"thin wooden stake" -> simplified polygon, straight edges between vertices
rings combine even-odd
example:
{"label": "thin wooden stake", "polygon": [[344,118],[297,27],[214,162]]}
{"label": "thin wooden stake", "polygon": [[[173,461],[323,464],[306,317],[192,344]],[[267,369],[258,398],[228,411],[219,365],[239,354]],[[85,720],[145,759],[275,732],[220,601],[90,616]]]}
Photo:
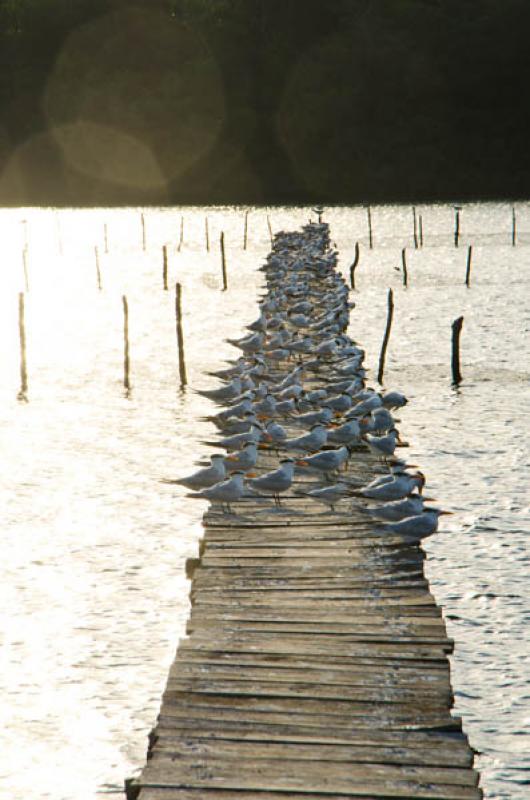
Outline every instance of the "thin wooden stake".
{"label": "thin wooden stake", "polygon": [[19,330],[20,352],[20,389],[17,395],[17,399],[23,402],[27,402],[28,383],[27,374],[26,345],[25,318],[25,297],[22,291],[19,295],[18,309],[19,313]]}
{"label": "thin wooden stake", "polygon": [[379,384],[382,385],[384,371],[386,352],[390,335],[391,327],[392,323],[394,306],[393,301],[393,294],[392,289],[388,289],[387,312],[387,318],[385,331],[380,355],[378,373],[377,379]]}
{"label": "thin wooden stake", "polygon": [[515,246],[516,244],[517,229],[516,222],[516,214],[515,207],[512,207],[512,246]]}
{"label": "thin wooden stake", "polygon": [[184,219],[183,215],[181,215],[180,226],[180,233],[179,238],[178,251],[180,252],[184,239]]}
{"label": "thin wooden stake", "polygon": [[145,217],[143,211],[141,214],[142,241],[142,248],[145,253],[146,250],[146,232]]}
{"label": "thin wooden stake", "polygon": [[124,355],[124,385],[127,395],[130,393],[130,366],[129,343],[129,331],[128,302],[126,296],[122,295],[123,315]]}
{"label": "thin wooden stake", "polygon": [[406,288],[408,285],[408,276],[407,267],[406,252],[406,248],[402,248],[402,266],[403,280],[403,284]]}
{"label": "thin wooden stake", "polygon": [[168,254],[167,245],[163,245],[163,288],[166,292],[168,289]]}
{"label": "thin wooden stake", "polygon": [[412,209],[413,215],[413,233],[414,245],[415,249],[418,249],[418,236],[417,217],[416,208],[414,205]]}
{"label": "thin wooden stake", "polygon": [[176,316],[176,329],[178,348],[179,369],[180,385],[183,389],[187,384],[187,380],[184,350],[184,342],[182,328],[182,312],[181,301],[182,289],[181,284],[177,282],[176,287],[175,312]]}
{"label": "thin wooden stake", "polygon": [[460,225],[460,208],[455,206],[455,222],[454,243],[455,247],[459,247]]}
{"label": "thin wooden stake", "polygon": [[462,379],[460,368],[460,336],[464,318],[465,317],[461,316],[452,323],[452,356],[451,361],[453,385],[457,386],[461,383]]}
{"label": "thin wooden stake", "polygon": [[29,283],[28,260],[28,247],[29,246],[25,245],[22,252],[23,269],[24,273],[25,288],[26,292],[29,292]]}
{"label": "thin wooden stake", "polygon": [[243,245],[243,249],[246,250],[247,249],[248,233],[248,209],[245,213],[244,222],[244,230]]}
{"label": "thin wooden stake", "polygon": [[271,247],[272,249],[273,243],[273,239],[274,239],[270,218],[268,214],[267,216],[267,223],[269,232]]}
{"label": "thin wooden stake", "polygon": [[99,251],[97,246],[94,247],[95,255],[95,262],[96,268],[97,284],[98,288],[101,292],[102,286],[100,266],[99,255]]}
{"label": "thin wooden stake", "polygon": [[370,206],[367,206],[367,219],[368,223],[369,241],[369,248],[373,250],[373,240],[372,221],[371,210]]}
{"label": "thin wooden stake", "polygon": [[469,289],[470,283],[471,262],[472,260],[472,247],[471,244],[468,248],[467,261],[466,271],[465,284]]}
{"label": "thin wooden stake", "polygon": [[423,223],[422,216],[420,213],[419,218],[419,238],[420,248],[424,247],[423,246]]}
{"label": "thin wooden stake", "polygon": [[205,241],[206,249],[209,253],[210,249],[209,228],[208,218],[206,215],[205,220]]}
{"label": "thin wooden stake", "polygon": [[104,225],[104,250],[105,254],[108,254],[108,228],[106,222]]}
{"label": "thin wooden stake", "polygon": [[350,268],[350,277],[351,289],[354,290],[355,288],[355,278],[354,276],[355,270],[358,265],[360,256],[360,251],[359,244],[360,243],[356,242],[355,247],[355,253],[354,260]]}
{"label": "thin wooden stake", "polygon": [[223,291],[226,291],[228,287],[227,283],[227,279],[226,260],[225,253],[224,232],[221,232],[220,237],[221,262],[222,269],[223,285]]}

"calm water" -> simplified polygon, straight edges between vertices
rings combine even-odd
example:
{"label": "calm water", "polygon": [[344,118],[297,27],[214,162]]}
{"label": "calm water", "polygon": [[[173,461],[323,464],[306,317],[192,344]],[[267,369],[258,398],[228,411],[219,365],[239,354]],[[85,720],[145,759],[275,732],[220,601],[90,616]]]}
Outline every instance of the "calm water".
{"label": "calm water", "polygon": [[[236,353],[223,339],[238,334],[254,316],[262,274],[256,270],[270,246],[265,209],[250,210],[248,250],[243,250],[243,211],[207,209],[211,251],[205,249],[205,209],[145,210],[146,247],[143,251],[140,209],[64,211],[21,209],[0,212],[0,234],[3,244],[0,303],[0,426],[3,457],[0,462],[4,546],[0,580],[3,604],[0,798],[86,800],[122,793],[123,778],[136,773],[145,759],[147,733],[154,722],[170,663],[188,613],[184,559],[196,553],[203,507],[160,479],[184,473],[209,449],[199,443],[213,431],[200,417],[211,410],[206,399],[178,389],[172,286],[177,278],[183,285],[189,386],[215,385],[203,372]],[[423,207],[424,249],[412,250],[412,213],[410,207],[373,208],[374,250],[368,251],[364,209],[330,209],[326,214],[346,273],[358,239],[362,245],[350,334],[366,347],[368,366],[375,370],[385,322],[387,288],[395,289],[395,318],[387,359],[385,385],[405,391],[411,402],[400,414],[402,435],[410,442],[410,458],[427,472],[429,495],[456,513],[426,545],[428,575],[456,642],[453,670],[456,705],[472,744],[482,753],[478,761],[487,798],[528,797],[530,695],[526,534],[529,506],[528,474],[530,205],[517,206],[519,246],[511,247],[511,207],[489,204],[463,207],[461,247],[453,247],[453,209],[446,206]],[[18,404],[17,295],[25,286],[21,248],[27,244],[29,404]],[[450,324],[461,313],[465,318],[462,340],[464,381],[458,393],[450,387]],[[132,394],[126,399],[122,384],[122,294],[129,301]],[[271,209],[269,213],[273,230],[298,228],[311,215],[308,209]],[[226,231],[229,291],[222,294],[218,247],[219,231]],[[169,243],[169,292],[163,292],[161,248]],[[471,290],[464,286],[467,242],[474,244]],[[402,247],[408,247],[409,288],[403,289],[399,268]],[[97,290],[94,246],[98,247],[103,290]],[[184,242],[178,251],[182,215]]]}

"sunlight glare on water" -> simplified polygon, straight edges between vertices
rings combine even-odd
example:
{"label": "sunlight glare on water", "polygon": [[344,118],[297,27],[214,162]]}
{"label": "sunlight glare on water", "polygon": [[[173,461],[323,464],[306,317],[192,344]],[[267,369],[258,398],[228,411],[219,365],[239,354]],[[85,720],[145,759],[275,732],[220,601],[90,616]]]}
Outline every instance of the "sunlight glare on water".
{"label": "sunlight glare on water", "polygon": [[[266,214],[274,230],[299,228],[311,214],[311,209],[249,209],[249,247],[243,251],[244,209],[145,209],[145,251],[140,209],[89,210],[17,209],[0,211],[3,260],[0,305],[0,425],[2,444],[0,483],[4,512],[4,556],[2,564],[2,748],[1,799],[88,800],[122,791],[123,779],[139,770],[145,758],[147,733],[154,723],[178,637],[184,634],[188,606],[185,558],[196,555],[204,505],[184,498],[185,491],[160,481],[190,472],[210,450],[201,441],[212,437],[213,427],[202,419],[214,407],[192,389],[218,385],[204,373],[238,354],[224,339],[240,335],[254,316],[263,274],[257,270],[270,247]],[[484,754],[478,760],[486,797],[523,799],[528,790],[528,643],[524,633],[529,614],[527,598],[528,434],[530,210],[524,203],[517,206],[519,244],[511,247],[511,208],[500,204],[464,205],[460,248],[453,245],[454,208],[447,206],[421,207],[425,248],[413,249],[411,207],[373,207],[374,249],[369,251],[365,208],[325,210],[346,276],[358,240],[361,248],[350,333],[366,349],[368,366],[374,374],[385,323],[387,288],[394,288],[395,316],[387,358],[385,385],[405,391],[411,403],[399,413],[401,434],[411,443],[408,458],[427,472],[429,494],[456,513],[426,545],[428,576],[456,643],[452,666],[456,705],[472,744]],[[26,313],[29,403],[19,403],[18,294],[25,286],[23,248],[27,247]],[[176,279],[183,285],[184,331],[190,389],[179,391],[174,308]],[[462,313],[462,388],[450,387],[450,325]],[[123,389],[123,294],[128,298],[132,391],[128,398]],[[219,250],[220,230],[226,234],[229,290],[223,294]],[[162,245],[169,250],[169,291],[162,286]],[[470,290],[464,286],[467,247],[474,244]],[[402,287],[401,248],[407,247],[409,287]],[[102,289],[98,291],[95,246],[98,250]],[[205,247],[205,215],[211,244]]]}

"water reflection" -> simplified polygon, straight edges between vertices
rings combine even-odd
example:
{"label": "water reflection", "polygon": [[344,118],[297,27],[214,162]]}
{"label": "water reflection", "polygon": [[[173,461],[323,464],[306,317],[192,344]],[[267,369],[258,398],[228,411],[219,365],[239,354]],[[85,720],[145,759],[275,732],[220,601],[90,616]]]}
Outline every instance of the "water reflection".
{"label": "water reflection", "polygon": [[[253,316],[262,274],[256,270],[269,247],[268,212],[274,230],[298,227],[312,214],[309,209],[255,209],[249,214],[248,249],[243,251],[244,209],[145,209],[146,251],[139,209],[75,211],[17,209],[0,213],[5,266],[0,301],[0,333],[4,346],[0,379],[0,419],[4,456],[0,463],[0,485],[4,501],[4,554],[0,584],[6,613],[2,623],[4,767],[0,775],[0,795],[16,800],[28,797],[79,800],[121,790],[122,780],[141,766],[178,636],[183,636],[188,610],[184,559],[197,553],[202,505],[186,501],[181,490],[160,481],[192,470],[195,461],[209,452],[200,440],[211,438],[211,427],[199,420],[212,406],[191,389],[217,384],[203,373],[234,353],[224,338],[241,335],[243,324]],[[528,618],[524,538],[529,503],[526,473],[529,440],[523,394],[528,385],[526,247],[510,247],[511,209],[495,205],[465,206],[461,215],[461,248],[453,247],[454,210],[450,207],[422,207],[425,249],[413,250],[411,208],[373,208],[374,250],[367,249],[366,209],[326,210],[346,275],[359,240],[360,255],[350,333],[366,348],[368,365],[375,371],[385,324],[387,288],[394,288],[394,322],[386,362],[385,383],[408,394],[411,403],[399,413],[411,460],[425,468],[431,494],[457,513],[427,545],[429,577],[456,641],[453,671],[457,707],[473,745],[485,754],[478,760],[487,797],[523,798],[527,753],[521,733],[527,728],[524,624]],[[29,404],[15,402],[19,384],[17,296],[25,288],[21,250],[27,242],[30,288],[27,301]],[[179,391],[173,291],[176,279],[183,284],[184,330],[190,390]],[[461,313],[465,318],[462,345],[463,382],[457,393],[450,386],[450,324]],[[129,301],[132,392],[127,400],[123,395],[122,294]],[[226,233],[229,291],[223,292],[218,243],[221,229]],[[467,241],[474,244],[473,281],[469,291],[464,285]],[[169,244],[169,292],[162,289],[162,245]],[[403,246],[407,247],[408,290],[397,271]],[[519,241],[524,244],[526,206],[518,209]],[[94,247],[99,247],[103,291],[98,291]],[[185,217],[184,242],[178,251],[181,214]],[[205,244],[205,213],[209,219],[210,252]]]}

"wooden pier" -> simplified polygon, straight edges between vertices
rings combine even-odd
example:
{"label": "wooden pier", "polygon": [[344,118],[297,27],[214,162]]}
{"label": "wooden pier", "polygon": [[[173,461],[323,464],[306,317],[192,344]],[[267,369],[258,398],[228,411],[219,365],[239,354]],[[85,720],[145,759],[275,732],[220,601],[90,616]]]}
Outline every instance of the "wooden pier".
{"label": "wooden pier", "polygon": [[[278,510],[268,498],[244,498],[229,515],[213,504],[205,515],[199,558],[189,563],[192,608],[186,638],[180,641],[170,672],[157,723],[150,737],[147,762],[139,778],[127,783],[129,800],[321,800],[415,798],[434,800],[477,800],[482,797],[470,747],[459,718],[451,713],[453,703],[448,656],[454,647],[423,572],[424,553],[419,542],[382,531],[359,507],[363,500],[343,502],[335,513],[299,494],[319,482],[301,469]],[[363,485],[385,469],[361,446],[352,456],[345,477],[355,485]],[[278,464],[278,453],[263,450],[254,473],[266,472]],[[320,386],[335,377],[332,364],[305,383]],[[279,364],[274,368],[285,375],[293,364]]]}

